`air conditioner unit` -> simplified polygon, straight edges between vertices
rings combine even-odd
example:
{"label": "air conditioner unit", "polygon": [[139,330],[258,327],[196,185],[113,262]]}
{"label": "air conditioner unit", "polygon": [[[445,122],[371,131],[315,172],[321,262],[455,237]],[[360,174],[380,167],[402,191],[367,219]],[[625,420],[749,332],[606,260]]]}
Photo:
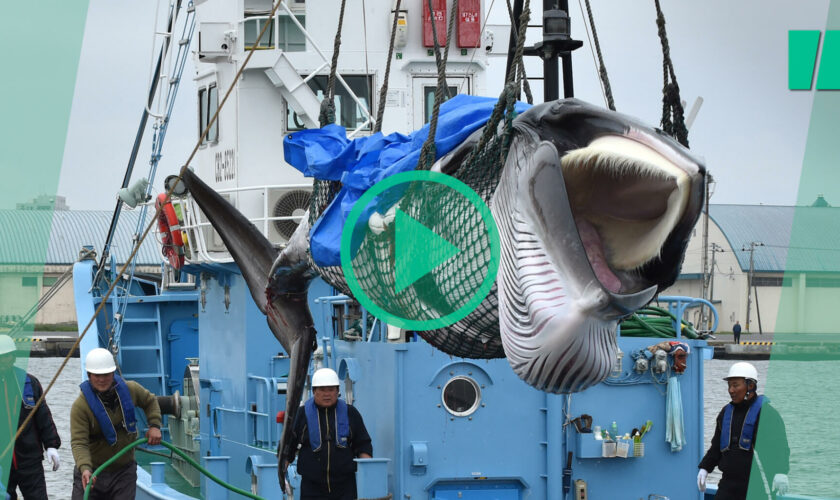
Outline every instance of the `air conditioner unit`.
{"label": "air conditioner unit", "polygon": [[277,188],[269,191],[268,210],[268,216],[272,218],[279,217],[291,217],[295,219],[270,220],[268,240],[273,244],[280,245],[287,243],[297,227],[301,219],[309,208],[311,190],[303,188]]}

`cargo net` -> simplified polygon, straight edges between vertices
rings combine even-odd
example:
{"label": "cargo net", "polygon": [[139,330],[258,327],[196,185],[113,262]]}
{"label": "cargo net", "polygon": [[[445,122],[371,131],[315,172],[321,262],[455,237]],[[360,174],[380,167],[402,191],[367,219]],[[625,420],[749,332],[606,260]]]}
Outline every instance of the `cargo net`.
{"label": "cargo net", "polygon": [[[309,218],[310,228],[314,225],[315,221],[320,217],[341,189],[341,183],[338,181],[315,179],[313,186],[313,191],[310,200]],[[344,294],[352,296],[340,266],[318,266],[312,258],[310,252],[309,257],[310,264],[326,282]]]}
{"label": "cargo net", "polygon": [[[361,217],[354,229],[359,246],[352,261],[356,280],[368,296],[376,297],[376,304],[390,313],[406,319],[425,321],[441,318],[465,306],[479,289],[487,274],[491,256],[490,239],[481,215],[466,198],[444,185],[428,182],[412,182],[398,185],[390,189],[402,189],[403,193],[387,191],[380,197],[399,200],[392,206],[376,206],[375,211],[387,218],[388,210],[398,209],[458,248],[460,252],[401,291],[396,290],[396,259],[395,223],[392,217],[384,226],[371,228],[367,217]],[[514,99],[501,101],[474,147],[461,159],[450,160],[443,171],[465,183],[488,205],[498,184],[511,139]],[[471,358],[491,358],[504,356],[499,334],[497,292],[494,284],[489,293],[468,315],[450,326],[418,332],[426,341],[448,354]],[[317,220],[340,189],[339,182],[318,180],[314,187],[310,211],[310,222]],[[353,297],[340,266],[321,267],[312,265],[326,281],[342,292]],[[444,251],[431,245],[426,251]]]}

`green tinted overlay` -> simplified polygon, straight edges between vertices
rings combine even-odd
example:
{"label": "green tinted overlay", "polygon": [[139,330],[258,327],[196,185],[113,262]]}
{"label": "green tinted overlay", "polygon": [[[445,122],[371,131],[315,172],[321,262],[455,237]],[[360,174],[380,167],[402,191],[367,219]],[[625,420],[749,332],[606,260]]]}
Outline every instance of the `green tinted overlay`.
{"label": "green tinted overlay", "polygon": [[812,87],[812,83],[816,58],[820,36],[820,31],[816,30],[789,30],[788,35],[789,47],[788,49],[789,89],[794,90],[810,90]]}
{"label": "green tinted overlay", "polygon": [[834,30],[828,30],[825,34],[819,67],[816,90],[840,90],[840,31]]}
{"label": "green tinted overlay", "polygon": [[[492,288],[498,268],[500,251],[498,232],[488,207],[474,191],[460,181],[444,174],[426,171],[412,171],[395,175],[380,182],[367,191],[354,206],[343,229],[341,251],[342,268],[349,286],[359,302],[373,314],[389,324],[412,330],[431,330],[455,323],[477,308]],[[372,209],[377,214],[372,217],[362,216]]]}
{"label": "green tinted overlay", "polygon": [[[836,313],[840,299],[840,240],[838,236],[840,205],[840,170],[836,167],[840,154],[840,144],[837,140],[837,122],[840,115],[840,92],[813,92],[813,104],[785,267],[785,285],[781,287],[772,351],[766,380],[759,381],[759,393],[764,393],[783,418],[789,452],[784,448],[781,431],[759,426],[756,447],[760,459],[788,454],[790,493],[836,498],[839,490],[836,473],[840,458],[840,450],[833,439],[832,424],[840,413],[840,387],[837,383],[837,375],[840,371],[840,325]],[[840,5],[832,2],[829,8],[818,79],[817,88],[840,88],[837,31],[840,27]],[[758,461],[753,461],[748,499],[768,499]],[[831,207],[816,201],[821,194]],[[771,490],[774,477],[766,477]]]}
{"label": "green tinted overlay", "polygon": [[[4,180],[0,184],[0,207],[7,222],[0,232],[0,334],[16,338],[15,366],[26,370],[35,316],[28,314],[41,296],[45,260],[50,237],[52,205],[35,217],[27,217],[16,210],[18,204],[25,204],[37,198],[50,200],[56,193],[66,137],[88,5],[87,1],[46,0],[38,2],[5,1],[0,4],[0,19],[4,19],[4,28],[0,32],[0,42],[4,48],[4,69],[0,84],[0,172]],[[1,377],[6,382],[0,390],[6,394],[0,408],[0,482],[6,485],[12,457],[12,439],[17,429],[22,377]]]}

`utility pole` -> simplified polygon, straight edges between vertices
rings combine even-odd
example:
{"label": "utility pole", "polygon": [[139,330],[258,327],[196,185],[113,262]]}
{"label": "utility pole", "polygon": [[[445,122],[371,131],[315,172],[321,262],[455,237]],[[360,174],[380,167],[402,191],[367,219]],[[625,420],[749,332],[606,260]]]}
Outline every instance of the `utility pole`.
{"label": "utility pole", "polygon": [[750,262],[747,287],[747,309],[745,329],[748,333],[750,330],[750,313],[751,303],[750,294],[753,284],[754,262],[754,251],[756,246],[764,246],[764,242],[758,242],[752,241],[749,245],[749,249],[742,247],[742,251],[750,251]]}
{"label": "utility pole", "polygon": [[[714,281],[715,265],[716,253],[726,251],[715,243],[711,243],[711,263],[710,268],[709,291],[709,296],[707,300],[711,303],[713,303],[713,293]],[[709,315],[707,325],[707,329],[711,330],[712,325],[711,324],[712,320],[711,315]]]}
{"label": "utility pole", "polygon": [[[709,240],[708,235],[709,219],[710,185],[715,181],[708,172],[705,181],[705,198],[702,237],[702,258],[701,262],[702,274],[702,285],[701,298],[711,301],[711,295],[710,291],[711,277],[714,271],[713,259],[711,269],[709,267]],[[701,324],[707,324],[709,329],[711,328],[711,315],[707,309],[703,307],[701,320]],[[714,259],[714,254],[711,258]]]}
{"label": "utility pole", "polygon": [[709,251],[708,233],[709,205],[709,180],[707,175],[705,182],[705,198],[702,237],[702,247],[701,266],[703,275],[701,298],[706,299],[708,298],[707,292],[708,292],[710,284],[709,267],[709,259],[708,255]]}

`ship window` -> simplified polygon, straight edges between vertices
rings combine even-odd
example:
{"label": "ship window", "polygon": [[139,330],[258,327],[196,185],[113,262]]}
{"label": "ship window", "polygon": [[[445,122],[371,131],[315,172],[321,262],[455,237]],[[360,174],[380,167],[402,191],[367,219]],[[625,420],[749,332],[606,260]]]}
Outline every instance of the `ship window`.
{"label": "ship window", "polygon": [[471,378],[462,376],[458,376],[449,380],[444,387],[442,393],[443,404],[447,411],[456,416],[466,416],[475,412],[479,405],[481,397],[480,389],[477,383]]}
{"label": "ship window", "polygon": [[[265,15],[246,18],[244,25],[244,32],[245,36],[244,49],[248,51],[252,49],[263,26],[267,23],[270,24],[256,49],[271,49],[278,48],[287,52],[302,52],[306,50],[306,41],[304,33],[299,29],[289,15],[280,15],[269,21]],[[305,15],[295,15],[296,20],[305,28]],[[275,20],[277,23],[275,31]]]}
{"label": "ship window", "polygon": [[[358,105],[344,86],[340,81],[336,81],[334,102],[336,110],[337,123],[351,130],[355,130],[366,122],[368,118],[363,109]],[[365,109],[370,110],[370,99],[372,84],[372,77],[363,75],[342,75],[352,92],[364,106]],[[309,80],[308,84],[320,101],[325,97],[328,81],[328,75],[317,75]],[[291,108],[287,107],[287,130],[301,130],[306,128],[303,121]],[[371,130],[371,124],[367,123],[361,130]],[[313,119],[318,120],[316,115]]]}
{"label": "ship window", "polygon": [[[266,17],[257,18],[246,19],[244,23],[245,41],[244,46],[245,50],[251,50],[258,36],[262,30],[265,23],[269,21]],[[268,27],[263,35],[257,48],[262,49],[275,48],[274,33],[275,33],[273,20],[271,20]]]}
{"label": "ship window", "polygon": [[[436,86],[423,86],[424,112],[424,123],[428,123],[431,119],[433,112]],[[444,91],[442,102],[444,102],[458,93],[458,86],[449,85],[447,86],[448,94]]]}
{"label": "ship window", "polygon": [[[199,128],[198,132],[200,137],[210,120],[215,114],[218,108],[218,92],[217,85],[214,83],[206,87],[200,88],[198,92],[199,110]],[[214,122],[203,141],[202,145],[218,142],[219,127],[217,118]]]}

